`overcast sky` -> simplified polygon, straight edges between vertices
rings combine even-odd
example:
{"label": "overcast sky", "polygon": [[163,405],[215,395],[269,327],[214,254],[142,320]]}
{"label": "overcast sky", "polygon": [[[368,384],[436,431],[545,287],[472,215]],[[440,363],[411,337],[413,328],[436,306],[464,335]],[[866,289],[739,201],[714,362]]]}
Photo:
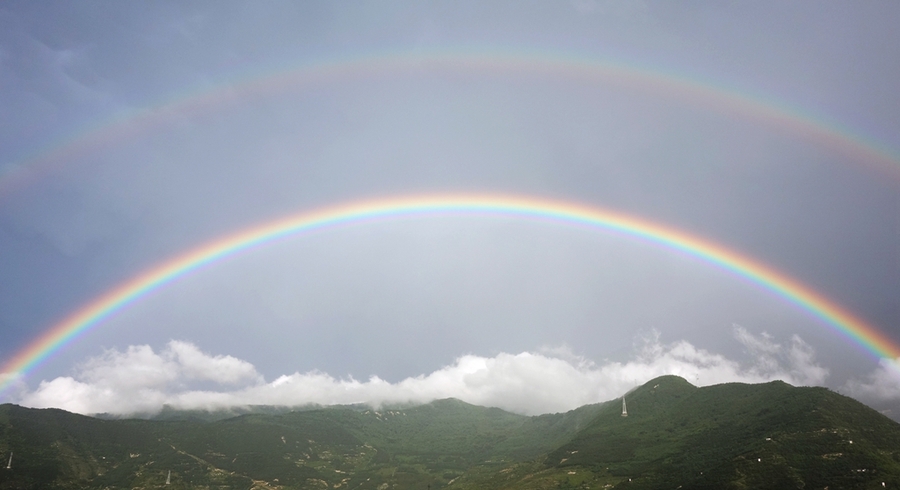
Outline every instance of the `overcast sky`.
{"label": "overcast sky", "polygon": [[[3,363],[79,307],[145,270],[195,246],[289,214],[363,199],[434,193],[516,194],[569,201],[641,217],[723,245],[801,281],[900,343],[900,45],[898,2],[652,2],[579,0],[570,2],[3,2],[0,8],[0,359]],[[151,412],[166,404],[190,408],[228,405],[424,401],[451,396],[526,413],[559,411],[613,398],[661,373],[681,374],[694,384],[782,379],[797,385],[824,385],[900,415],[900,361],[878,358],[789,301],[705,262],[624,236],[548,223],[481,216],[427,216],[379,221],[306,234],[230,258],[146,296],[67,345],[4,393],[2,400],[35,407],[54,406],[82,412]]]}

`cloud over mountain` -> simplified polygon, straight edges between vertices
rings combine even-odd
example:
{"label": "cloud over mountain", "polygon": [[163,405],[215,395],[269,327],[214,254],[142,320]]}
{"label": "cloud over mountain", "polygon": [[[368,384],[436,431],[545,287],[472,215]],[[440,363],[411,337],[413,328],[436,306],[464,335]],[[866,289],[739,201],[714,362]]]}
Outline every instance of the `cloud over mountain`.
{"label": "cloud over mountain", "polygon": [[815,362],[813,349],[796,335],[784,346],[765,333],[758,336],[735,326],[734,337],[745,346],[752,359],[750,363],[742,363],[708,351],[683,340],[670,343],[661,342],[657,331],[639,340],[633,359],[626,362],[607,361],[599,364],[562,349],[550,349],[543,352],[500,353],[492,357],[461,355],[451,364],[433,372],[391,383],[374,375],[364,382],[353,378],[340,378],[318,371],[288,374],[267,382],[250,363],[230,356],[209,355],[190,342],[172,340],[158,353],[146,345],[128,347],[125,351],[110,350],[83,363],[73,375],[42,382],[36,390],[21,394],[20,404],[35,407],[56,407],[80,413],[154,413],[166,405],[187,409],[210,409],[252,405],[283,405],[368,403],[376,406],[385,403],[421,403],[436,399],[454,397],[477,405],[494,406],[519,413],[532,414],[567,411],[582,405],[615,398],[648,379],[665,374],[676,374],[700,386],[734,381],[752,383],[778,379],[797,385],[822,384],[828,371]]}
{"label": "cloud over mountain", "polygon": [[843,389],[852,396],[864,400],[870,400],[878,402],[895,402],[900,401],[900,358],[894,359],[882,358],[874,371],[860,379],[852,379],[847,382]]}

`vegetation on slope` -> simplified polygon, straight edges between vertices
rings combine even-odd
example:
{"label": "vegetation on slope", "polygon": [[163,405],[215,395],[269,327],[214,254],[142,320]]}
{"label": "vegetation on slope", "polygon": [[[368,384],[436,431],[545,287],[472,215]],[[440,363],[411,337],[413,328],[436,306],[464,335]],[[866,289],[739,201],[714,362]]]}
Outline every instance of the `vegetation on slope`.
{"label": "vegetation on slope", "polygon": [[[627,395],[628,417],[621,417],[621,400],[582,407],[567,413],[528,417],[447,399],[416,407],[375,409],[360,407],[309,408],[294,412],[262,407],[228,419],[169,411],[166,420],[103,420],[55,410],[33,410],[10,405],[0,406],[0,456],[15,452],[12,470],[0,469],[0,488],[313,488],[347,490],[382,490],[412,488],[515,488],[520,489],[581,488],[881,488],[881,482],[900,488],[900,425],[853,400],[820,388],[796,388],[780,382],[756,385],[728,384],[699,388],[676,376],[659,377]],[[164,483],[171,471],[171,485]]]}
{"label": "vegetation on slope", "polygon": [[649,382],[628,396],[628,418],[610,408],[599,415],[584,431],[548,455],[546,464],[557,467],[580,466],[630,479],[632,488],[673,488],[680,485],[686,488],[856,488],[876,480],[900,484],[900,425],[856,401],[821,388],[796,388],[779,381],[755,385],[732,383],[697,389],[679,377],[665,376]]}

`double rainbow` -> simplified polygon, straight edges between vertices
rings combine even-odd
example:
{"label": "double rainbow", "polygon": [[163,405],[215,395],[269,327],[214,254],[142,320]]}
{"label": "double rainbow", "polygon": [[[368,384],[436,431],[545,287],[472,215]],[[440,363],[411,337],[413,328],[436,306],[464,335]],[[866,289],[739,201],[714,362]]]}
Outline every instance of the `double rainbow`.
{"label": "double rainbow", "polygon": [[555,223],[617,234],[628,238],[640,240],[694,257],[758,285],[805,310],[823,323],[879,357],[900,358],[900,347],[884,334],[805,285],[759,262],[714,243],[678,230],[632,216],[578,203],[502,195],[466,195],[450,194],[402,197],[343,204],[289,216],[238,232],[205,244],[149,269],[103,294],[54,326],[4,364],[0,372],[12,376],[0,385],[0,394],[7,389],[15,377],[26,375],[44,360],[87,331],[124,308],[182,277],[212,265],[221,259],[281,240],[318,230],[367,222],[414,216],[498,216]]}
{"label": "double rainbow", "polygon": [[[562,53],[454,49],[441,51],[393,52],[323,60],[242,77],[203,90],[171,97],[142,110],[126,113],[87,129],[0,170],[0,195],[71,163],[76,156],[142,133],[171,119],[174,114],[208,111],[247,96],[276,94],[328,82],[398,74],[442,71],[450,73],[550,76],[606,84],[658,94],[782,129],[849,157],[853,164],[871,165],[893,177],[900,176],[900,159],[895,152],[842,126],[774,101],[680,75],[635,65]],[[215,240],[150,269],[100,296],[51,328],[1,366],[0,374],[13,375],[0,383],[0,395],[17,375],[25,375],[80,334],[156,289],[225,257],[280,239],[319,229],[366,221],[427,214],[499,215],[549,221],[616,233],[688,254],[749,280],[795,304],[879,357],[900,358],[900,349],[891,339],[803,284],[752,259],[695,236],[639,218],[579,204],[520,197],[489,195],[449,195],[396,198],[341,205],[291,216]]]}

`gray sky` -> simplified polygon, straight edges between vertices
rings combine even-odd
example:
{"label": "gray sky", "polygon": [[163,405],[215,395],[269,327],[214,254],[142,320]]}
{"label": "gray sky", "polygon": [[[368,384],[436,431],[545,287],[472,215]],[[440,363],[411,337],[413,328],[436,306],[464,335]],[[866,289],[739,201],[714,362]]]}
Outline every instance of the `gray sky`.
{"label": "gray sky", "polygon": [[[814,288],[900,343],[900,97],[897,93],[900,7],[894,2],[580,2],[153,2],[5,2],[0,8],[0,327],[3,364],[68,314],[142,271],[195,246],[284,215],[360,199],[431,193],[502,193],[558,199],[623,212],[694,234],[756,259]],[[680,373],[696,384],[781,378],[797,384],[825,385],[886,409],[900,401],[900,372],[788,301],[699,260],[623,236],[525,220],[428,216],[415,219],[387,220],[304,235],[223,261],[155,292],[84,334],[7,389],[3,399],[32,406],[56,406],[84,412],[154,410],[164,403],[182,405],[420,400],[449,395],[531,414],[610,398],[659,373]],[[866,146],[888,155],[873,159]],[[841,134],[858,146],[840,146]]]}

